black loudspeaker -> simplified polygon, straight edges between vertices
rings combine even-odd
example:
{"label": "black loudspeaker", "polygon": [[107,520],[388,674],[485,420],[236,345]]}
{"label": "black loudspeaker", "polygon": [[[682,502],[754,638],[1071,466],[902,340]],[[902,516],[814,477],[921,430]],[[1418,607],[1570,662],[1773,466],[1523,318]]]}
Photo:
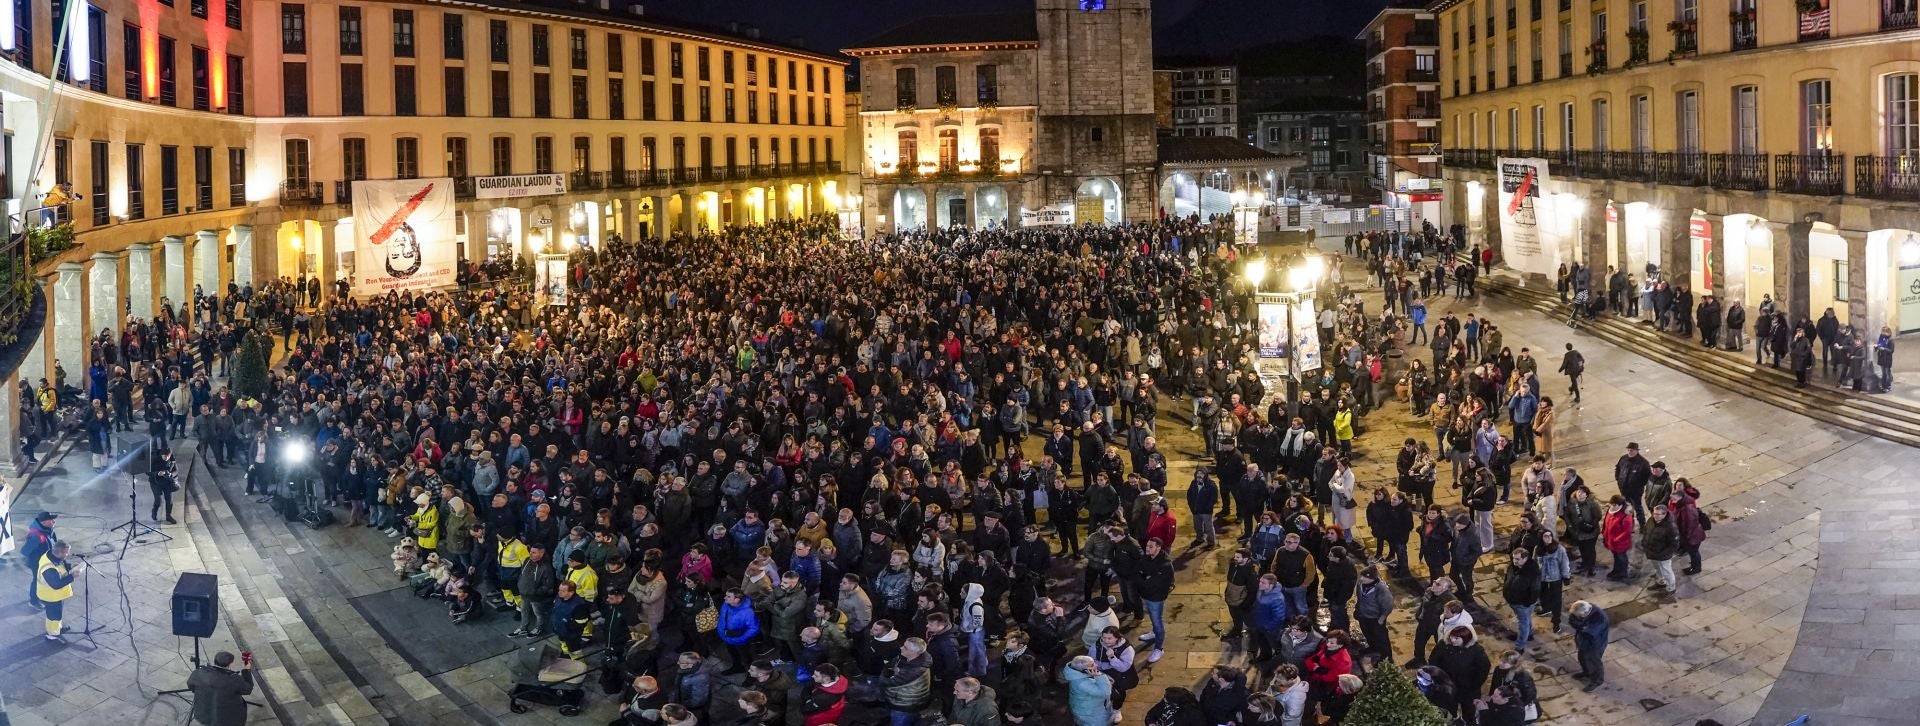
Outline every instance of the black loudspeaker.
{"label": "black loudspeaker", "polygon": [[182,573],[177,581],[172,600],[172,631],[175,636],[207,638],[212,636],[217,622],[217,577],[211,574],[197,573]]}
{"label": "black loudspeaker", "polygon": [[133,453],[124,459],[124,465],[127,474],[135,476],[145,475],[151,471],[151,457],[155,456],[148,445],[142,444]]}

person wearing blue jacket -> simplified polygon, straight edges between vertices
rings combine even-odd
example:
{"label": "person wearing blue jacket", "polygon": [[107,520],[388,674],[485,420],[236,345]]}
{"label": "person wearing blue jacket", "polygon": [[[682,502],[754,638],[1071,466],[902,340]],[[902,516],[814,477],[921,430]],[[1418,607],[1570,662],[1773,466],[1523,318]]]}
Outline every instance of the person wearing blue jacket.
{"label": "person wearing blue jacket", "polygon": [[588,645],[590,632],[589,628],[594,612],[592,605],[576,594],[574,582],[561,578],[557,586],[557,595],[551,606],[549,627],[561,642],[562,652],[572,656]]}
{"label": "person wearing blue jacket", "polygon": [[1534,437],[1533,424],[1538,411],[1540,399],[1530,386],[1520,385],[1513,396],[1509,399],[1507,406],[1512,424],[1513,433],[1511,439],[1515,446],[1515,455],[1531,455],[1534,450]]}
{"label": "person wearing blue jacket", "polygon": [[1603,656],[1609,641],[1610,621],[1604,609],[1587,601],[1583,600],[1574,603],[1570,610],[1569,623],[1574,632],[1578,659],[1581,671],[1573,676],[1587,682],[1583,692],[1591,692],[1603,685],[1605,681]]}
{"label": "person wearing blue jacket", "polygon": [[1272,659],[1276,653],[1275,645],[1287,619],[1288,610],[1283,590],[1277,578],[1271,574],[1265,574],[1259,579],[1251,616],[1252,623],[1249,653],[1249,663],[1258,665]]}
{"label": "person wearing blue jacket", "polygon": [[1415,345],[1420,343],[1422,339],[1427,338],[1426,324],[1428,313],[1424,300],[1416,298],[1412,303],[1409,310],[1409,317],[1413,327],[1412,336],[1409,340],[1409,345]]}
{"label": "person wearing blue jacket", "polygon": [[726,591],[724,604],[720,607],[717,629],[720,639],[727,646],[732,664],[727,673],[732,674],[745,672],[746,667],[752,660],[752,655],[748,647],[760,631],[760,625],[751,599],[736,588]]}

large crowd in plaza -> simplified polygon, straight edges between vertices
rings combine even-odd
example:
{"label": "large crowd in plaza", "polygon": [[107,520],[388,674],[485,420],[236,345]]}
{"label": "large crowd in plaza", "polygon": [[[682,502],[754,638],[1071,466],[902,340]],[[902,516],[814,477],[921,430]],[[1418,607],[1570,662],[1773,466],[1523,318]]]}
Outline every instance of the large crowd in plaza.
{"label": "large crowd in plaza", "polygon": [[[1633,550],[1651,564],[1653,586],[1674,590],[1679,555],[1698,573],[1706,527],[1691,484],[1629,447],[1606,495],[1552,461],[1555,405],[1530,350],[1512,351],[1492,321],[1430,312],[1428,302],[1471,293],[1480,250],[1459,250],[1436,229],[1349,239],[1369,278],[1349,282],[1337,260],[1317,285],[1325,366],[1301,378],[1295,399],[1258,376],[1251,290],[1223,229],[1193,219],[1108,227],[934,232],[845,240],[828,220],[783,222],[634,245],[614,239],[571,255],[569,305],[542,307],[512,283],[328,302],[289,281],[203,300],[193,317],[167,311],[96,345],[84,385],[90,441],[99,454],[138,414],[158,446],[190,432],[211,466],[246,470],[248,491],[292,500],[306,493],[393,538],[392,571],[456,620],[518,618],[514,638],[549,639],[570,655],[603,659],[619,690],[619,724],[1029,724],[1064,715],[1080,726],[1115,723],[1125,702],[1144,699],[1154,726],[1339,723],[1383,672],[1401,673],[1426,702],[1470,725],[1526,724],[1539,707],[1530,673],[1536,617],[1571,634],[1588,691],[1605,683],[1606,611],[1576,597],[1612,555],[1606,578],[1627,580]],[[1220,664],[1201,687],[1133,693],[1169,638],[1165,618],[1180,553],[1211,550],[1226,539],[1225,651],[1245,651],[1247,668]],[[257,400],[215,385],[250,327],[288,349]],[[1170,457],[1156,435],[1170,425],[1194,428],[1206,447],[1183,494],[1166,494]],[[1412,416],[1433,434],[1362,451],[1356,435],[1388,416]],[[1356,481],[1350,458],[1395,458],[1395,481]],[[1404,665],[1386,626],[1410,618],[1417,633]],[[1475,577],[1497,577],[1501,615],[1475,600]],[[1489,619],[1513,623],[1514,641],[1493,646],[1480,630]],[[1501,505],[1523,508],[1518,528],[1496,534],[1492,513]],[[23,397],[30,418],[52,425],[53,398]],[[1569,346],[1562,368],[1578,401],[1579,355]]]}

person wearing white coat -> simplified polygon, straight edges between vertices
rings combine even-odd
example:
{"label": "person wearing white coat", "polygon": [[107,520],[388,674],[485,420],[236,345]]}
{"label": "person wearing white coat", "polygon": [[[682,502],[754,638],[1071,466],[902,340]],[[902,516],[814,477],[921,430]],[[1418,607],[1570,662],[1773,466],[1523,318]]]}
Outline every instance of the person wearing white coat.
{"label": "person wearing white coat", "polygon": [[1332,494],[1332,513],[1334,521],[1346,532],[1353,532],[1362,506],[1359,501],[1354,475],[1349,463],[1342,458],[1337,465],[1336,470],[1329,482],[1329,488]]}

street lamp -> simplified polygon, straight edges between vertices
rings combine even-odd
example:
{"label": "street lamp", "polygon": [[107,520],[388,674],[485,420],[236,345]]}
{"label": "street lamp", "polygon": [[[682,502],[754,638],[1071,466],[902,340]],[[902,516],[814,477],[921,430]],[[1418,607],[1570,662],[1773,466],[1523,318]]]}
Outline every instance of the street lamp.
{"label": "street lamp", "polygon": [[[1288,401],[1297,399],[1300,375],[1319,367],[1319,341],[1313,307],[1318,284],[1325,269],[1325,261],[1317,255],[1306,255],[1286,269],[1286,291],[1262,292],[1260,288],[1269,270],[1265,259],[1252,258],[1244,265],[1243,274],[1255,294],[1254,313],[1258,343],[1256,354],[1262,372],[1274,377],[1285,377]],[[1279,368],[1281,359],[1285,361],[1283,371]]]}

